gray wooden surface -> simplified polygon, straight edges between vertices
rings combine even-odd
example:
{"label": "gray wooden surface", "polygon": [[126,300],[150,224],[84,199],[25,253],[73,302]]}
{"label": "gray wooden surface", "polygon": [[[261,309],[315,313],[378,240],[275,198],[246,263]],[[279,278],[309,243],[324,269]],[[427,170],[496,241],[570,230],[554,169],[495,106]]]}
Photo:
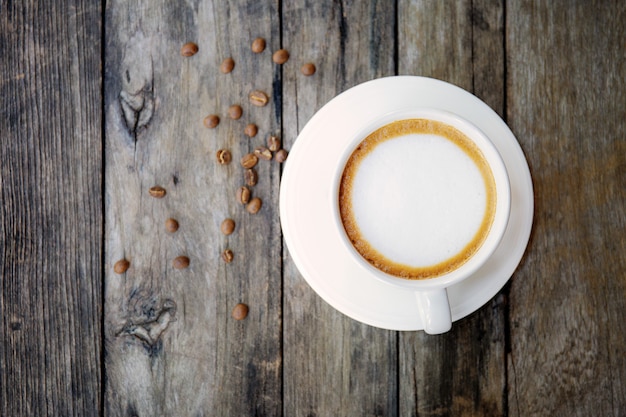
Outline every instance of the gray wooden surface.
{"label": "gray wooden surface", "polygon": [[[626,416],[626,237],[626,43],[626,4],[616,1],[364,1],[180,2],[139,0],[26,2],[0,1],[0,273],[0,416],[254,416]],[[282,165],[274,160],[257,163],[258,183],[250,188],[264,202],[259,213],[249,214],[236,198],[236,190],[246,182],[238,160],[276,134],[288,151],[309,117],[333,96],[360,82],[393,74],[425,75],[451,82],[475,93],[503,117],[516,135],[529,163],[535,187],[535,223],[527,251],[508,285],[480,310],[455,323],[451,332],[441,336],[378,329],[356,322],[331,308],[303,281],[283,243],[277,207]],[[269,94],[266,107],[251,106],[247,94],[254,89]],[[230,313],[239,302],[250,306],[245,320],[235,320]],[[281,47],[291,52],[284,65],[272,63],[272,53]],[[189,40],[198,44],[197,55],[182,57],[179,49]],[[221,166],[214,155],[220,148],[231,151],[232,163]],[[257,36],[267,39],[266,51],[254,54],[249,46]],[[226,114],[231,104],[241,104],[244,116],[232,121]],[[214,130],[202,125],[208,114],[218,114],[222,120]],[[236,222],[234,233],[225,236],[219,228],[226,217]],[[232,73],[222,74],[219,64],[229,56],[236,62]],[[314,62],[318,71],[309,78],[300,73],[301,64]],[[249,122],[258,125],[259,135],[249,139],[243,132]],[[189,268],[177,269],[172,264],[179,255],[189,257]],[[119,275],[113,268],[119,259],[129,260],[129,270]],[[148,189],[158,185],[167,190],[164,198],[152,198]],[[165,230],[168,217],[181,224],[176,233]],[[231,248],[234,260],[226,264],[220,254]]]}

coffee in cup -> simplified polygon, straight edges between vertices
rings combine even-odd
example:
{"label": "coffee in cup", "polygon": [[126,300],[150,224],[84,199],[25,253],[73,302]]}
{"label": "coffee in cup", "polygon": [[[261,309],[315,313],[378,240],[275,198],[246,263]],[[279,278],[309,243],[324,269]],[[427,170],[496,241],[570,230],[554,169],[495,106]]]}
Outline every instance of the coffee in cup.
{"label": "coffee in cup", "polygon": [[455,114],[432,108],[399,109],[365,123],[346,142],[336,166],[331,187],[331,211],[338,237],[353,262],[362,267],[365,279],[374,278],[386,284],[415,292],[417,312],[427,333],[436,334],[450,330],[453,317],[446,289],[469,278],[484,265],[498,246],[508,224],[511,192],[506,167],[496,147],[484,133],[469,121]]}
{"label": "coffee in cup", "polygon": [[348,238],[354,248],[370,265],[389,275],[410,280],[425,280],[440,277],[458,269],[474,256],[488,237],[494,220],[498,199],[494,177],[489,162],[477,144],[462,131],[443,121],[427,118],[405,118],[389,122],[368,134],[351,153],[345,164],[338,188],[338,203],[341,222]]}

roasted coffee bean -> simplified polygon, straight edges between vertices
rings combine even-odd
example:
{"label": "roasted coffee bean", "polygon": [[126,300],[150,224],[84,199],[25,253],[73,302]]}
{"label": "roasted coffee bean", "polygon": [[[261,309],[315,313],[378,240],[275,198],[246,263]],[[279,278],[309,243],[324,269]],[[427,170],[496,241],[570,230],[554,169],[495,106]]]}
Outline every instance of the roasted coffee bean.
{"label": "roasted coffee bean", "polygon": [[272,159],[272,155],[271,151],[267,148],[263,147],[259,147],[255,148],[254,153],[259,159],[270,160]]}
{"label": "roasted coffee bean", "polygon": [[229,107],[228,112],[229,117],[234,120],[241,118],[242,114],[243,111],[241,106],[239,105],[233,105]]}
{"label": "roasted coffee bean", "polygon": [[244,132],[247,136],[251,137],[255,137],[256,136],[258,132],[258,128],[256,124],[252,123],[250,123],[245,127]]}
{"label": "roasted coffee bean", "polygon": [[114,272],[117,274],[122,274],[126,272],[129,268],[130,266],[130,262],[126,259],[121,259],[116,262],[113,268]]}
{"label": "roasted coffee bean", "polygon": [[281,147],[281,141],[279,137],[275,136],[269,136],[267,143],[270,151],[274,152],[278,151]]}
{"label": "roasted coffee bean", "polygon": [[232,156],[229,150],[225,149],[221,149],[216,152],[216,156],[218,163],[222,165],[226,165],[230,163],[232,159]]}
{"label": "roasted coffee bean", "polygon": [[254,90],[256,91],[252,91],[249,95],[249,99],[252,104],[256,106],[261,107],[266,106],[269,100],[269,99],[268,95],[264,92],[259,90]]}
{"label": "roasted coffee bean", "polygon": [[261,209],[262,205],[262,200],[257,197],[253,197],[247,205],[246,208],[247,211],[252,214],[255,214]]}
{"label": "roasted coffee bean", "polygon": [[221,230],[224,235],[229,235],[233,233],[235,229],[235,222],[232,218],[227,218],[222,222],[221,226]]}
{"label": "roasted coffee bean", "polygon": [[246,304],[240,303],[236,305],[232,311],[232,317],[236,320],[242,320],[246,318],[248,314],[249,310],[249,308]]}
{"label": "roasted coffee bean", "polygon": [[237,201],[242,204],[246,204],[250,201],[251,193],[249,189],[245,186],[241,186],[237,191]]}
{"label": "roasted coffee bean", "polygon": [[273,54],[272,58],[275,63],[281,65],[288,61],[289,57],[289,53],[287,50],[283,49],[279,49]]}
{"label": "roasted coffee bean", "polygon": [[192,42],[189,42],[184,44],[181,48],[181,55],[187,57],[188,57],[195,55],[198,51],[198,45]]}
{"label": "roasted coffee bean", "polygon": [[285,149],[281,149],[276,153],[275,158],[275,160],[280,163],[282,163],[286,161],[288,154],[288,153]]}
{"label": "roasted coffee bean", "polygon": [[256,53],[260,53],[264,51],[266,46],[266,42],[264,38],[259,37],[254,40],[251,47],[252,51]]}
{"label": "roasted coffee bean", "polygon": [[172,218],[168,218],[165,223],[165,227],[167,231],[172,233],[176,232],[179,228],[179,224],[178,221]]}
{"label": "roasted coffee bean", "polygon": [[208,128],[213,128],[217,127],[220,121],[220,120],[219,116],[215,114],[211,114],[211,115],[206,116],[203,121],[204,126]]}
{"label": "roasted coffee bean", "polygon": [[172,266],[176,269],[184,269],[188,267],[190,263],[190,259],[186,256],[177,256],[172,262]]}
{"label": "roasted coffee bean", "polygon": [[256,171],[252,168],[244,170],[244,175],[245,183],[249,186],[254,186],[257,184],[258,180],[258,175]]}
{"label": "roasted coffee bean", "polygon": [[240,162],[242,167],[247,169],[253,167],[257,164],[258,160],[258,159],[254,154],[250,153],[243,156]]}
{"label": "roasted coffee bean", "polygon": [[235,63],[233,59],[229,57],[223,60],[220,66],[220,71],[225,74],[229,73],[234,69]]}
{"label": "roasted coffee bean", "polygon": [[226,263],[230,263],[233,261],[234,255],[233,251],[229,249],[227,249],[222,252],[222,258]]}
{"label": "roasted coffee bean", "polygon": [[154,186],[149,189],[149,193],[152,197],[157,198],[162,198],[166,195],[166,191],[163,187],[159,186]]}
{"label": "roasted coffee bean", "polygon": [[301,68],[301,73],[306,76],[310,76],[314,74],[316,72],[316,68],[314,64],[312,63],[305,63]]}

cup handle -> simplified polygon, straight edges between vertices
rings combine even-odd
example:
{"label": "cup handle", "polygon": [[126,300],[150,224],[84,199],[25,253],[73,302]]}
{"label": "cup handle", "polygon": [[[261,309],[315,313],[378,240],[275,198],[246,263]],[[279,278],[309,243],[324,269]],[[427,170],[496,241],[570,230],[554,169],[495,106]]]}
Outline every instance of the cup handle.
{"label": "cup handle", "polygon": [[450,306],[447,291],[445,288],[431,291],[416,291],[419,313],[424,327],[424,331],[429,334],[439,334],[444,333],[450,330],[452,323]]}

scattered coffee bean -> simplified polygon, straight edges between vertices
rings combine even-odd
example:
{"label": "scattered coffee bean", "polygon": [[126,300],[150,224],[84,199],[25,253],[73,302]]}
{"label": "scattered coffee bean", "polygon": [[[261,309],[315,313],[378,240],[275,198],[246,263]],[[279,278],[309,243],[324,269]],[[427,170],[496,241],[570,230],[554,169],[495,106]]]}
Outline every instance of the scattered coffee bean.
{"label": "scattered coffee bean", "polygon": [[179,228],[179,224],[178,221],[172,218],[168,218],[165,223],[165,227],[167,231],[172,233],[176,232]]}
{"label": "scattered coffee bean", "polygon": [[264,147],[257,147],[254,151],[254,153],[258,158],[266,160],[271,160],[272,158],[272,154],[270,150],[268,148]]}
{"label": "scattered coffee bean", "polygon": [[243,156],[240,162],[242,167],[247,169],[253,167],[257,164],[258,160],[258,159],[254,154],[250,153]]}
{"label": "scattered coffee bean", "polygon": [[274,152],[278,151],[281,147],[281,141],[279,137],[275,136],[269,136],[267,143],[270,151]]}
{"label": "scattered coffee bean", "polygon": [[262,205],[262,200],[257,197],[253,197],[247,205],[246,208],[247,211],[252,214],[255,214],[261,209]]}
{"label": "scattered coffee bean", "polygon": [[184,269],[188,267],[190,263],[190,259],[186,256],[178,256],[173,260],[172,265],[175,269]]}
{"label": "scattered coffee bean", "polygon": [[159,186],[154,186],[149,189],[149,193],[152,197],[157,198],[162,198],[166,195],[166,191],[163,187]]}
{"label": "scattered coffee bean", "polygon": [[113,269],[116,274],[122,274],[126,272],[129,268],[130,266],[130,262],[126,259],[121,259],[116,262]]}
{"label": "scattered coffee bean", "polygon": [[310,76],[314,74],[316,72],[316,68],[314,64],[312,63],[305,63],[301,68],[301,73],[306,76]]}
{"label": "scattered coffee bean", "polygon": [[234,120],[238,120],[242,115],[243,110],[242,109],[240,105],[233,105],[229,107],[228,112],[229,117]]}
{"label": "scattered coffee bean", "polygon": [[246,318],[248,314],[249,310],[249,308],[246,304],[240,303],[236,305],[232,311],[232,317],[236,320],[242,320]]}
{"label": "scattered coffee bean", "polygon": [[220,67],[221,72],[225,74],[229,73],[233,70],[235,65],[235,62],[231,57],[224,59],[221,64]]}
{"label": "scattered coffee bean", "polygon": [[275,160],[280,163],[282,163],[286,161],[288,154],[288,153],[285,149],[281,149],[276,153],[275,158]]}
{"label": "scattered coffee bean", "polygon": [[204,126],[208,128],[216,128],[220,121],[219,115],[212,114],[207,116],[206,116],[203,121]]}
{"label": "scattered coffee bean", "polygon": [[254,40],[251,47],[252,51],[256,53],[260,53],[264,51],[266,46],[266,42],[264,38],[259,37]]}
{"label": "scattered coffee bean", "polygon": [[228,235],[232,234],[235,229],[235,223],[233,219],[229,218],[227,218],[222,222],[221,226],[221,230],[224,235]]}
{"label": "scattered coffee bean", "polygon": [[188,57],[195,55],[198,51],[198,45],[192,42],[189,42],[184,44],[181,48],[181,55],[187,57]]}
{"label": "scattered coffee bean", "polygon": [[250,198],[251,194],[249,189],[245,186],[241,186],[237,191],[237,201],[242,204],[247,204],[250,200]]}
{"label": "scattered coffee bean", "polygon": [[222,165],[226,165],[230,163],[232,159],[232,156],[229,150],[225,149],[221,149],[216,152],[216,156],[218,163]]}
{"label": "scattered coffee bean", "polygon": [[279,49],[273,54],[272,58],[275,63],[281,65],[288,61],[289,57],[289,53],[287,50],[283,49]]}
{"label": "scattered coffee bean", "polygon": [[249,186],[254,186],[257,184],[258,180],[258,175],[256,171],[252,168],[244,170],[244,175],[245,183]]}
{"label": "scattered coffee bean", "polygon": [[258,132],[258,128],[256,124],[252,123],[250,123],[245,127],[244,132],[247,136],[251,137],[255,137],[256,136]]}
{"label": "scattered coffee bean", "polygon": [[266,106],[269,100],[269,99],[268,95],[264,92],[259,90],[254,90],[256,91],[252,91],[249,95],[249,99],[252,104],[256,106],[261,107]]}
{"label": "scattered coffee bean", "polygon": [[222,258],[226,263],[230,263],[233,261],[234,255],[233,251],[229,249],[227,249],[222,252]]}

